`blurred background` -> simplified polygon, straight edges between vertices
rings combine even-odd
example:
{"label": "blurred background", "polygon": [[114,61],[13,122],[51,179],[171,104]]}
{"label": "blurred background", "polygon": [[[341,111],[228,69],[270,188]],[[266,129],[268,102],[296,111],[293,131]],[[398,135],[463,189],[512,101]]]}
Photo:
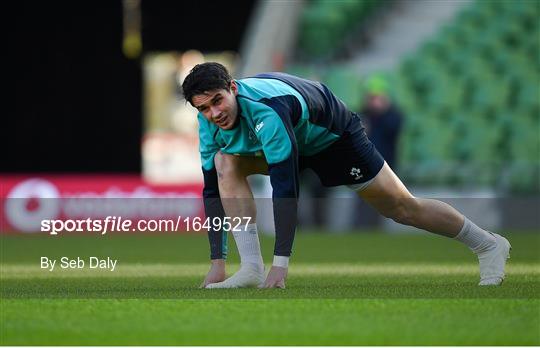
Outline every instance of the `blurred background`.
{"label": "blurred background", "polygon": [[[16,20],[9,38],[10,52],[14,58],[15,107],[12,114],[4,116],[3,159],[1,166],[1,198],[24,198],[22,221],[41,216],[35,198],[96,197],[201,197],[202,179],[198,149],[196,111],[182,99],[180,85],[192,66],[205,61],[218,61],[226,65],[236,79],[267,71],[282,71],[323,82],[354,111],[362,114],[370,138],[408,187],[416,195],[442,199],[451,203],[483,227],[540,229],[540,2],[536,0],[507,1],[499,0],[432,1],[428,0],[325,0],[198,2],[125,0],[93,3],[55,2],[16,3],[14,12]],[[301,183],[300,226],[335,232],[377,227],[390,232],[409,231],[379,216],[345,188],[323,188],[313,173],[305,172]],[[258,216],[263,231],[273,233],[271,212],[264,200]],[[262,177],[252,177],[256,197],[271,197],[269,181]],[[2,225],[2,231],[22,229],[15,220],[3,212],[8,223]],[[201,214],[198,206],[191,214]]]}

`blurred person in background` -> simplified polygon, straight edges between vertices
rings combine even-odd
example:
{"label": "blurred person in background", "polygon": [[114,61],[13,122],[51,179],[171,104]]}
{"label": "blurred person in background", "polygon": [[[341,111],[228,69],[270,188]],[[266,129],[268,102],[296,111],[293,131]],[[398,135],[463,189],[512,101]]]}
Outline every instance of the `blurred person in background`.
{"label": "blurred person in background", "polygon": [[[363,104],[360,112],[368,137],[394,172],[398,172],[397,156],[396,156],[399,137],[402,127],[403,116],[400,110],[395,103],[391,100],[388,82],[381,76],[376,74],[368,78],[365,84],[365,94],[363,98]],[[381,222],[381,215],[372,207],[363,200],[358,200],[355,205],[358,212],[355,223],[357,227],[363,228],[380,226]]]}
{"label": "blurred person in background", "polygon": [[[225,266],[227,239],[227,230],[210,225],[209,232],[211,267],[201,287],[208,288],[233,288],[255,286],[270,288],[284,288],[296,230],[299,183],[299,174],[303,169],[312,168],[325,186],[348,186],[383,215],[400,223],[458,240],[467,246],[477,255],[480,266],[480,285],[500,285],[504,278],[504,269],[510,250],[510,243],[502,236],[482,229],[446,203],[431,199],[416,198],[406,188],[367,137],[359,116],[351,111],[323,84],[282,73],[265,73],[249,78],[234,80],[222,64],[210,62],[196,65],[185,79],[182,86],[185,99],[198,110],[200,151],[204,181],[203,196],[206,216],[210,219],[229,217],[249,220],[232,232],[240,255],[241,267],[234,275],[226,279]],[[266,277],[257,233],[255,200],[246,177],[253,174],[270,175],[276,233],[273,264]]]}
{"label": "blurred person in background", "polygon": [[360,114],[362,115],[368,137],[380,153],[391,168],[396,171],[397,167],[396,154],[399,137],[402,127],[402,121],[403,117],[402,113],[396,105],[391,100],[389,94],[388,82],[381,76],[376,75],[369,78],[366,83],[367,91],[364,100],[364,104]]}

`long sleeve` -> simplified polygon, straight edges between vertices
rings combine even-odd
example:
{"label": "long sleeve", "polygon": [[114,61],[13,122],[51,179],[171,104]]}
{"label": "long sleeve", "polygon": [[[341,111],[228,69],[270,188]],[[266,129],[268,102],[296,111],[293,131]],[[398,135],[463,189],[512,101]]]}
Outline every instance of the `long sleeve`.
{"label": "long sleeve", "polygon": [[[203,116],[199,115],[199,138],[200,142],[199,147],[202,165],[202,170],[204,178],[203,199],[206,217],[211,220],[216,217],[223,219],[225,214],[220,197],[216,169],[214,163],[215,154],[219,151],[219,147],[214,138],[215,132],[217,128],[213,129]],[[213,228],[214,224],[210,223],[211,228],[208,232],[208,236],[210,247],[210,259],[226,259],[227,255],[227,232]]]}
{"label": "long sleeve", "polygon": [[292,249],[297,223],[297,203],[299,192],[299,182],[298,151],[290,117],[282,116],[271,107],[264,104],[258,103],[257,107],[260,108],[253,118],[256,135],[262,144],[264,154],[269,165],[270,180],[273,190],[273,199],[274,219],[276,231],[276,237],[274,251],[274,255],[281,256],[290,256]]}

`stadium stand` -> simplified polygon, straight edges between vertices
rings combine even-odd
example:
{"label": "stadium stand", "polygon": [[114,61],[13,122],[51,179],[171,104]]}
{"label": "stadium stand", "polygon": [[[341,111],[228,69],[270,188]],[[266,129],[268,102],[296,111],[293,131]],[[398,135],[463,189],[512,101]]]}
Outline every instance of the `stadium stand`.
{"label": "stadium stand", "polygon": [[[491,187],[502,191],[527,194],[540,192],[540,20],[540,3],[536,1],[509,2],[505,1],[476,1],[465,7],[450,24],[444,26],[415,52],[405,58],[395,70],[382,72],[391,82],[394,98],[407,115],[399,152],[401,167],[400,175],[409,183],[434,185]],[[345,8],[345,4],[332,11],[322,11],[327,1],[315,1],[308,6],[300,35],[301,49],[316,53],[320,50],[335,49],[339,44],[325,40],[336,39],[347,23],[358,22],[375,7],[368,1],[362,11],[346,10],[357,19],[336,15]],[[315,68],[306,65],[291,67],[288,71],[308,77],[319,77],[354,110],[358,110],[362,97],[362,80],[366,76],[359,76],[346,68]],[[340,22],[323,36],[314,34],[315,13],[322,17],[331,16],[340,17]]]}
{"label": "stadium stand", "polygon": [[301,16],[299,36],[299,50],[301,54],[312,59],[332,57],[331,56],[339,50],[344,39],[357,24],[362,22],[381,4],[374,0],[365,0],[361,1],[353,0],[343,0],[339,1],[331,0],[312,0],[305,9]]}

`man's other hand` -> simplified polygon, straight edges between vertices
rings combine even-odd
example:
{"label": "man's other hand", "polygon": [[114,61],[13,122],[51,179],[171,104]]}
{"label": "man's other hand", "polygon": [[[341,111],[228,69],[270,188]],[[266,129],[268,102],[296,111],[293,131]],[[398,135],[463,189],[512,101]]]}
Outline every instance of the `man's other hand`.
{"label": "man's other hand", "polygon": [[272,267],[268,274],[265,282],[264,283],[261,287],[262,288],[280,288],[284,289],[285,287],[285,281],[287,276],[288,270],[288,268],[279,267],[275,266],[272,266]]}

